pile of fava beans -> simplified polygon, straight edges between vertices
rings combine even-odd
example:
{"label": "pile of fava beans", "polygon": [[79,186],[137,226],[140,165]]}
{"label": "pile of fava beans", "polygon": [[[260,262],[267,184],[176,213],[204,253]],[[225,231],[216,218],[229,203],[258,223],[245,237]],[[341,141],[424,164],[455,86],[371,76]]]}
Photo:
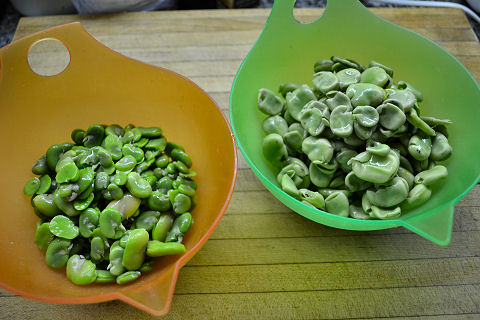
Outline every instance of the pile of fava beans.
{"label": "pile of fava beans", "polygon": [[278,170],[277,180],[283,191],[308,206],[340,216],[358,219],[391,219],[400,216],[402,212],[416,207],[424,203],[431,197],[433,185],[442,181],[448,174],[446,166],[439,163],[450,157],[452,149],[448,141],[447,127],[452,121],[422,115],[420,103],[423,99],[422,93],[406,81],[395,82],[393,69],[372,60],[366,67],[352,60],[333,57],[315,63],[312,84],[288,83],[280,86],[278,94],[266,88],[260,89],[258,95],[258,109],[268,117],[263,120],[264,137],[263,144],[263,156]]}
{"label": "pile of fava beans", "polygon": [[24,187],[24,194],[31,197],[31,203],[35,213],[41,220],[37,225],[34,241],[40,250],[45,251],[45,259],[48,266],[55,269],[66,268],[66,276],[77,285],[114,282],[124,284],[134,280],[152,269],[155,257],[180,254],[186,250],[181,241],[194,222],[190,212],[197,202],[195,172],[191,170],[192,160],[183,147],[166,140],[160,128],[110,125],[92,125],[86,130],[76,129],[71,132],[73,143],[53,144],[32,167],[32,173],[41,176],[30,179]]}

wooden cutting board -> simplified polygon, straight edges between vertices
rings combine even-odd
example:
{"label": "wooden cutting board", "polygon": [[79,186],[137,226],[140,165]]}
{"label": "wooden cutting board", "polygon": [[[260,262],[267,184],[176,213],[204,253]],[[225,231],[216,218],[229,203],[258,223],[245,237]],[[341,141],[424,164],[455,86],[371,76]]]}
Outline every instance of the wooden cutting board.
{"label": "wooden cutting board", "polygon": [[[239,154],[240,160],[236,189],[227,212],[210,239],[192,260],[181,270],[171,308],[165,319],[352,319],[392,318],[453,319],[480,319],[480,189],[479,185],[456,205],[452,241],[448,247],[440,247],[402,228],[370,232],[361,232],[338,230],[317,224],[294,213],[279,202],[264,188]],[[130,57],[175,71],[192,79],[213,97],[227,116],[229,92],[236,71],[261,31],[270,10],[261,9],[244,10],[219,10],[135,13],[89,16],[61,16],[22,18],[15,34],[16,39],[53,26],[79,20],[89,33],[110,48]],[[418,9],[371,9],[377,14],[395,23],[413,30],[435,41],[455,55],[479,81],[480,77],[480,44],[462,11],[454,9]],[[0,289],[0,319],[147,319],[151,316],[119,301],[86,305],[55,305],[29,300]],[[300,21],[311,21],[322,13],[322,9],[296,9],[295,14]]]}

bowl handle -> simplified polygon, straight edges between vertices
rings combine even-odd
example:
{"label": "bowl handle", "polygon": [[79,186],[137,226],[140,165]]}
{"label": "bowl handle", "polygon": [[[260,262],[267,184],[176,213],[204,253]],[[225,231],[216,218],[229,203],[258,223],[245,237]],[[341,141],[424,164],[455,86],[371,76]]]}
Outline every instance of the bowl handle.
{"label": "bowl handle", "polygon": [[401,221],[400,225],[440,245],[448,245],[451,239],[451,235],[453,222],[454,208],[454,204],[449,204],[443,208],[428,215],[420,215]]}
{"label": "bowl handle", "polygon": [[145,286],[132,290],[119,293],[118,299],[123,301],[133,306],[156,316],[161,316],[166,314],[169,310],[178,274],[178,269],[176,266],[169,269],[166,273],[162,274],[159,278]]}
{"label": "bowl handle", "polygon": [[[24,83],[33,81],[42,82],[51,79],[62,79],[67,75],[76,77],[91,71],[98,72],[98,68],[103,68],[101,64],[91,66],[92,61],[101,59],[103,64],[113,57],[115,52],[105,46],[99,42],[88,33],[79,22],[73,22],[44,30],[15,41],[0,49],[0,88],[9,85],[18,85],[18,79],[22,79]],[[30,49],[37,43],[43,40],[58,40],[66,47],[70,56],[70,60],[64,71],[52,76],[45,76],[35,73],[31,68],[28,61],[28,54]]]}
{"label": "bowl handle", "polygon": [[[348,18],[350,23],[351,19],[358,20],[364,19],[363,15],[378,17],[369,10],[358,0],[328,0],[324,11],[321,16],[311,23],[300,23],[304,27],[316,24],[319,20],[340,19]],[[299,25],[294,16],[293,15],[293,10],[296,0],[275,0],[271,11],[267,21],[266,26],[270,26],[275,25],[275,28],[283,28],[287,26],[291,27],[294,24]]]}

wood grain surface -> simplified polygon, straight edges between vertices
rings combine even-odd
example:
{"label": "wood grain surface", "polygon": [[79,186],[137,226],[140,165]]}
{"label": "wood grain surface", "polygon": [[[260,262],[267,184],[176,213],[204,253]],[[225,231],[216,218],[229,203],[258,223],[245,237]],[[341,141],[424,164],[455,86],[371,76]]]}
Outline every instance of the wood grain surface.
{"label": "wood grain surface", "polygon": [[[257,179],[239,153],[239,169],[236,187],[230,206],[215,232],[200,251],[180,272],[171,308],[165,319],[408,319],[480,319],[480,186],[476,187],[456,205],[452,241],[449,246],[441,247],[401,228],[369,232],[338,230],[314,223],[292,212],[272,196]],[[22,18],[15,35],[16,39],[53,26],[79,20],[89,33],[110,48],[130,57],[179,72],[193,80],[210,94],[227,114],[229,93],[236,70],[259,35],[268,15],[269,10],[254,9],[250,10],[181,11],[119,14],[92,16],[62,16]],[[480,77],[480,45],[464,14],[456,9],[418,9],[371,9],[377,14],[395,23],[413,30],[435,41],[455,55],[479,81]],[[85,305],[59,305],[37,302],[0,290],[0,319],[7,319],[148,319],[153,317],[119,301]],[[322,9],[296,9],[295,14],[300,21],[312,21],[321,14]]]}

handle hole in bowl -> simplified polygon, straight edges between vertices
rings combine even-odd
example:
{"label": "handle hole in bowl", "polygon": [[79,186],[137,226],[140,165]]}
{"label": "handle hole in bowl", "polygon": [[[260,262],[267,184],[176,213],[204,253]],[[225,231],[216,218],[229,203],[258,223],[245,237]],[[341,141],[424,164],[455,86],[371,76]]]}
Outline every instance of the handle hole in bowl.
{"label": "handle hole in bowl", "polygon": [[36,42],[30,47],[27,57],[28,63],[33,72],[42,76],[54,76],[64,71],[70,62],[70,54],[67,48],[63,43],[56,39],[49,38],[47,39],[43,39]]}
{"label": "handle hole in bowl", "polygon": [[321,16],[322,15],[315,15],[308,12],[303,11],[299,11],[293,10],[293,14],[294,18],[298,23],[303,24],[310,24],[318,20]]}

